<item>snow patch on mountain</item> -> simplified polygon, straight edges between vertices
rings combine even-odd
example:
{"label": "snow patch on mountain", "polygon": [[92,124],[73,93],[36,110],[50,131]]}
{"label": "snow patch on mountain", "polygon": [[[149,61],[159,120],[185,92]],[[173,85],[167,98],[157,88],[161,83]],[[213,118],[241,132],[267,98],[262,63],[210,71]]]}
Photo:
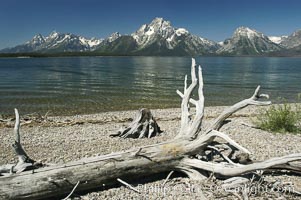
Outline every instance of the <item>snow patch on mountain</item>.
{"label": "snow patch on mountain", "polygon": [[152,28],[151,26],[147,32],[144,33],[149,36],[155,33],[154,30],[153,26]]}
{"label": "snow patch on mountain", "polygon": [[111,34],[107,39],[109,42],[113,42],[114,41],[120,37],[121,37],[121,34],[119,32],[115,32]]}
{"label": "snow patch on mountain", "polygon": [[87,39],[83,37],[79,37],[80,42],[84,45],[88,44],[88,43]]}
{"label": "snow patch on mountain", "polygon": [[174,35],[171,36],[166,39],[166,41],[170,43],[174,38]]}
{"label": "snow patch on mountain", "polygon": [[279,44],[280,43],[282,38],[278,36],[268,36],[269,39],[273,42],[277,44]]}
{"label": "snow patch on mountain", "polygon": [[178,30],[177,28],[175,32],[177,36],[179,36],[184,35],[189,33],[186,29],[182,28],[178,28]]}
{"label": "snow patch on mountain", "polygon": [[94,48],[94,47],[99,45],[103,40],[102,39],[98,39],[94,38],[88,39],[84,37],[80,36],[79,39],[82,45],[84,45],[90,48]]}
{"label": "snow patch on mountain", "polygon": [[269,39],[273,42],[277,44],[280,44],[281,43],[283,39],[287,38],[289,36],[268,36]]}
{"label": "snow patch on mountain", "polygon": [[87,41],[88,45],[92,48],[99,45],[99,43],[100,45],[103,40],[104,39],[97,39],[93,37],[94,38],[92,38]]}
{"label": "snow patch on mountain", "polygon": [[223,46],[224,45],[224,41],[216,42],[220,45]]}
{"label": "snow patch on mountain", "polygon": [[63,38],[57,41],[52,45],[55,46],[56,46],[65,41],[71,38],[69,34],[67,34],[63,36]]}

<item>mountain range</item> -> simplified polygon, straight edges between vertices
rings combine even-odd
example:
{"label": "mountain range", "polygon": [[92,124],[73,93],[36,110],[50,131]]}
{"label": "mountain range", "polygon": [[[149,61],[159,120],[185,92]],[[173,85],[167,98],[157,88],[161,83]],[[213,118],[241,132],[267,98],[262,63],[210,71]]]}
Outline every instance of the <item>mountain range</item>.
{"label": "mountain range", "polygon": [[170,22],[160,18],[154,18],[150,24],[144,24],[135,32],[129,35],[122,35],[117,32],[104,39],[93,38],[89,39],[84,37],[69,33],[59,33],[54,31],[46,37],[40,34],[35,35],[31,40],[23,44],[10,48],[0,49],[0,53],[39,53],[44,54],[74,52],[79,52],[92,53],[98,55],[137,55],[184,56],[207,55],[230,55],[234,56],[257,55],[301,55],[301,29],[288,36],[282,36],[278,37],[274,36],[269,37],[258,31],[247,27],[240,27],[236,29],[231,37],[222,42],[217,42],[192,34],[184,28],[176,28],[172,26]]}

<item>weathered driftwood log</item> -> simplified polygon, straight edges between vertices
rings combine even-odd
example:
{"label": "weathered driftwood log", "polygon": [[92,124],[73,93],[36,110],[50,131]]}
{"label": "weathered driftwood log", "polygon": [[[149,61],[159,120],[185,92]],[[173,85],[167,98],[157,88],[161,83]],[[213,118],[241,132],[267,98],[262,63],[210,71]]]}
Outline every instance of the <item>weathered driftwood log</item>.
{"label": "weathered driftwood log", "polygon": [[18,163],[16,164],[11,164],[0,166],[0,176],[3,175],[9,175],[15,173],[19,173],[26,170],[30,169],[34,169],[40,167],[41,165],[29,157],[23,148],[21,144],[20,133],[19,131],[20,127],[20,117],[17,109],[15,109],[15,125],[14,129],[15,139],[14,144],[12,144],[13,149],[15,152],[18,158]]}
{"label": "weathered driftwood log", "polygon": [[[157,144],[139,147],[123,152],[119,152],[101,156],[87,158],[65,164],[31,170],[5,177],[0,177],[0,199],[38,199],[54,197],[68,194],[79,181],[76,192],[96,188],[100,189],[104,186],[109,186],[118,183],[118,180],[128,181],[133,177],[145,176],[161,172],[179,171],[183,172],[193,179],[204,179],[209,174],[213,174],[217,177],[221,176],[229,178],[246,174],[259,170],[271,170],[288,169],[292,168],[295,171],[301,172],[301,167],[297,165],[291,165],[291,162],[301,160],[301,153],[275,158],[260,162],[243,164],[239,163],[223,154],[219,148],[224,145],[232,149],[248,154],[251,153],[224,133],[218,131],[225,119],[238,110],[249,105],[266,105],[271,103],[259,101],[260,98],[269,96],[259,94],[260,86],[256,89],[254,94],[248,99],[244,100],[225,110],[211,125],[203,129],[201,126],[204,112],[204,103],[202,73],[201,68],[198,69],[198,79],[196,78],[195,69],[195,62],[193,58],[191,71],[192,83],[187,88],[187,76],[185,80],[184,94],[178,91],[178,93],[182,98],[182,105],[181,127],[177,137],[171,140]],[[221,161],[208,160],[207,149],[214,149],[221,154]],[[198,94],[199,100],[190,99],[193,90],[199,84]],[[221,144],[212,140],[217,137],[223,139],[228,144]],[[190,104],[197,106],[194,116],[189,110]]]}
{"label": "weathered driftwood log", "polygon": [[150,138],[158,135],[162,132],[159,127],[150,110],[145,108],[143,108],[138,111],[133,122],[129,124],[129,126],[119,129],[116,134],[109,135],[113,137],[118,136],[124,138]]}

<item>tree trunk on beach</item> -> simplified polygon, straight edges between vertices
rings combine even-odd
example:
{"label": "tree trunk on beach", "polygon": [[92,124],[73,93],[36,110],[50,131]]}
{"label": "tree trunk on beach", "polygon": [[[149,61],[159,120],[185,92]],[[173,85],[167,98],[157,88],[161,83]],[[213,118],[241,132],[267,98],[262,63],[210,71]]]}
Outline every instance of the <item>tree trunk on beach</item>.
{"label": "tree trunk on beach", "polygon": [[[221,177],[226,178],[238,177],[245,174],[251,173],[257,170],[269,170],[267,169],[280,170],[286,169],[296,172],[301,172],[301,165],[292,165],[292,162],[301,160],[301,153],[280,157],[270,159],[265,161],[253,163],[248,157],[250,153],[247,149],[233,140],[227,135],[219,130],[223,125],[225,120],[234,113],[243,108],[249,105],[269,105],[271,101],[260,101],[261,98],[268,98],[268,95],[259,93],[260,86],[257,87],[254,93],[250,98],[240,101],[222,112],[208,127],[204,128],[201,127],[204,114],[203,80],[201,67],[199,66],[197,75],[195,70],[196,64],[192,58],[191,75],[192,82],[188,87],[187,82],[187,76],[185,76],[184,88],[184,92],[176,91],[182,99],[181,108],[181,126],[178,135],[173,139],[162,143],[135,148],[127,151],[114,153],[95,157],[86,158],[61,165],[47,166],[36,166],[34,161],[30,159],[23,159],[22,164],[27,163],[28,167],[23,167],[19,170],[14,170],[15,164],[8,167],[2,167],[7,170],[0,171],[4,176],[0,177],[0,199],[39,199],[59,197],[69,194],[74,187],[77,192],[108,187],[124,180],[129,180],[133,177],[146,176],[162,172],[177,171],[185,173],[189,178],[200,180],[206,179],[210,174],[214,174],[217,178]],[[234,152],[239,153],[236,159],[224,154],[222,148],[227,148]],[[216,152],[220,159],[211,158],[208,154],[208,150]],[[198,101],[191,98],[193,90],[197,87]],[[195,113],[191,113],[190,106],[195,106]],[[225,143],[215,141],[215,138],[221,138]],[[27,154],[21,153],[21,157]],[[18,119],[15,124],[19,124]]]}

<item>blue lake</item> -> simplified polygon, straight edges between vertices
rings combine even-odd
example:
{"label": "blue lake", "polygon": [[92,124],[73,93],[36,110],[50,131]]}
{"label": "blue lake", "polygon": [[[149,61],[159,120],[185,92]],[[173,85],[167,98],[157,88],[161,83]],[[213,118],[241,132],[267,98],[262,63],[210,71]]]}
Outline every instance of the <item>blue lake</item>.
{"label": "blue lake", "polygon": [[[13,114],[13,108],[18,108],[22,114],[36,112],[44,114],[48,111],[53,115],[64,115],[93,113],[107,111],[136,109],[144,107],[151,108],[157,108],[180,107],[180,99],[176,93],[176,89],[183,90],[184,75],[190,73],[191,58],[185,57],[63,57],[59,58],[0,58],[0,114]],[[273,102],[281,102],[279,98],[285,98],[290,102],[296,102],[298,93],[301,93],[301,58],[240,57],[196,57],[197,63],[201,64],[203,69],[205,102],[206,106],[219,105],[230,105],[242,99],[250,97],[253,93],[257,85],[262,85],[262,93],[268,93]]]}

